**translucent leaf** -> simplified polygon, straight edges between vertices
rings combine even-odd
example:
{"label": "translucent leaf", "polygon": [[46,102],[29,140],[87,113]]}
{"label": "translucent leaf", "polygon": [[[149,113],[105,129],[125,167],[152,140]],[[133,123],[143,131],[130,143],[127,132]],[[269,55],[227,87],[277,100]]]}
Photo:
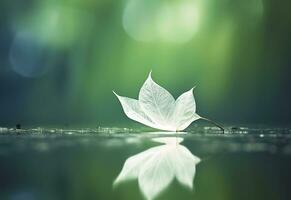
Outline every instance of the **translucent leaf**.
{"label": "translucent leaf", "polygon": [[134,99],[120,96],[118,95],[114,92],[114,93],[118,98],[122,106],[124,111],[127,116],[128,117],[133,120],[151,127],[159,129],[161,128],[153,122],[143,111],[140,106],[138,101]]}
{"label": "translucent leaf", "polygon": [[163,145],[161,149],[152,156],[145,164],[140,173],[138,179],[139,186],[142,192],[147,199],[152,199],[159,195],[162,191],[166,189],[169,184],[171,183],[174,178],[173,164],[170,159],[171,155],[171,145]]}
{"label": "translucent leaf", "polygon": [[196,106],[193,94],[193,89],[189,90],[190,91],[184,93],[175,101],[174,97],[165,89],[153,81],[150,73],[147,79],[140,90],[139,95],[139,100],[132,99],[116,95],[121,103],[125,113],[129,118],[154,128],[167,131],[181,131],[188,127],[191,123],[201,117],[195,113],[196,111]]}
{"label": "translucent leaf", "polygon": [[172,162],[177,164],[173,164],[174,168],[176,177],[179,182],[190,189],[193,189],[193,181],[195,174],[196,170],[196,166],[200,161],[200,159],[192,154],[187,148],[181,145],[177,145],[176,150],[173,154],[172,158]]}
{"label": "translucent leaf", "polygon": [[116,185],[124,181],[133,179],[137,178],[138,180],[139,187],[146,199],[150,200],[155,198],[168,187],[175,177],[182,185],[191,189],[193,188],[193,181],[195,174],[196,170],[196,166],[200,161],[200,159],[194,155],[184,146],[179,144],[182,140],[182,138],[170,137],[165,137],[161,138],[156,138],[152,140],[165,143],[166,144],[160,146],[151,148],[127,159],[120,173],[113,184]]}
{"label": "translucent leaf", "polygon": [[175,100],[171,94],[165,89],[154,82],[151,77],[151,72],[143,85],[139,93],[139,101],[140,105],[145,113],[151,118],[151,120],[157,124],[164,126],[167,129],[173,130],[176,128],[171,126],[172,124],[169,123],[169,120],[174,109],[175,104]]}
{"label": "translucent leaf", "polygon": [[174,111],[172,117],[172,123],[174,123],[177,130],[183,130],[189,126],[192,122],[200,118],[200,116],[195,113],[196,111],[196,105],[195,100],[193,94],[193,87],[192,89],[184,93],[180,96],[178,98],[175,103],[175,106]]}
{"label": "translucent leaf", "polygon": [[128,158],[125,162],[120,174],[118,176],[115,180],[114,182],[114,186],[119,184],[119,183],[123,182],[137,178],[141,168],[148,159],[157,152],[160,151],[161,146],[157,146],[159,147],[154,147],[147,150],[138,154]]}

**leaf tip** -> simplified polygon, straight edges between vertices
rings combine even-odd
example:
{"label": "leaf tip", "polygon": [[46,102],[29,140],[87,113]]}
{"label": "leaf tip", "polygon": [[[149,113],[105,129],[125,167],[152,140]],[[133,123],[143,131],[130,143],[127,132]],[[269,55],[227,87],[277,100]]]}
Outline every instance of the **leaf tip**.
{"label": "leaf tip", "polygon": [[113,94],[117,96],[118,98],[119,95],[113,90],[112,89]]}
{"label": "leaf tip", "polygon": [[192,87],[189,91],[193,92],[193,91],[196,87],[196,85]]}
{"label": "leaf tip", "polygon": [[152,77],[151,73],[152,75],[152,70],[150,70],[149,75],[148,77],[151,78]]}

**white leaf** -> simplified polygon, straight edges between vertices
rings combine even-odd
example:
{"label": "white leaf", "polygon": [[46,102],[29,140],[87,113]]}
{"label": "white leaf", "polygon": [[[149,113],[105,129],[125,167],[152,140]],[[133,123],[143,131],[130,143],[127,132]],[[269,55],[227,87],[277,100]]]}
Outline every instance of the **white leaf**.
{"label": "white leaf", "polygon": [[126,160],[122,170],[114,182],[114,186],[124,181],[133,179],[137,178],[140,189],[147,200],[151,200],[155,198],[168,187],[175,177],[183,186],[193,189],[193,180],[195,176],[196,169],[196,165],[200,162],[200,159],[194,155],[184,146],[179,144],[182,140],[182,138],[170,137],[165,138],[157,138],[153,139],[154,141],[163,142],[166,144],[164,145],[154,147],[147,150],[129,158]]}
{"label": "white leaf", "polygon": [[135,179],[137,178],[141,168],[144,164],[146,162],[147,162],[150,157],[157,152],[159,152],[161,147],[162,146],[157,146],[159,147],[154,147],[147,150],[138,154],[128,158],[125,162],[123,167],[120,173],[114,182],[114,186],[126,181],[130,180]]}
{"label": "white leaf", "polygon": [[196,169],[196,165],[200,162],[200,158],[199,158],[195,156],[185,147],[181,145],[177,145],[175,154],[173,153],[174,154],[172,158],[175,159],[171,162],[176,163],[174,166],[175,170],[175,174],[177,179],[180,183],[184,185],[190,189],[193,189],[193,180],[195,175]]}
{"label": "white leaf", "polygon": [[128,117],[133,120],[151,127],[160,129],[160,127],[153,122],[152,121],[143,111],[140,106],[138,101],[134,99],[129,98],[120,96],[113,92],[118,98],[122,106],[124,111],[127,116]]}
{"label": "white leaf", "polygon": [[165,89],[160,86],[153,81],[151,77],[151,72],[143,85],[139,93],[139,101],[140,105],[145,113],[149,116],[149,118],[157,124],[162,125],[166,127],[165,129],[172,129],[175,127],[171,127],[171,124],[169,124],[169,120],[173,111],[175,104],[175,100],[171,94]]}
{"label": "white leaf", "polygon": [[143,168],[141,168],[141,171],[138,177],[138,180],[139,186],[146,199],[150,200],[154,198],[167,188],[167,186],[171,183],[174,178],[173,164],[170,159],[171,155],[171,145],[162,145],[163,148],[149,159],[148,162],[145,163]]}
{"label": "white leaf", "polygon": [[172,118],[173,123],[175,123],[175,128],[176,126],[177,130],[183,130],[189,126],[192,122],[200,118],[200,116],[195,113],[196,111],[196,105],[195,100],[193,94],[193,87],[192,89],[184,93],[180,96],[178,98],[175,103],[175,106]]}
{"label": "white leaf", "polygon": [[151,77],[151,71],[147,79],[140,90],[139,95],[139,100],[129,98],[120,96],[114,93],[118,98],[122,106],[125,113],[129,118],[146,125],[158,129],[168,131],[181,131],[188,127],[192,122],[200,118],[201,118],[196,112],[196,106],[193,94],[193,89],[189,90],[190,91],[184,93],[175,101],[174,97],[165,89],[153,81]]}

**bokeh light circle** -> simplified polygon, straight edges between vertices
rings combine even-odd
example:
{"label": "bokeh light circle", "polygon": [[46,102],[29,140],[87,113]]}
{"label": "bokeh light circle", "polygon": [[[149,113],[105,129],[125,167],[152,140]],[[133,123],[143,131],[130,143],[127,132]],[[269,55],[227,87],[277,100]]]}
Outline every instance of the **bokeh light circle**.
{"label": "bokeh light circle", "polygon": [[123,17],[123,26],[125,30],[130,36],[136,40],[145,42],[154,41],[170,42],[179,43],[184,43],[191,40],[198,28],[198,10],[197,5],[194,0],[162,0],[158,1],[154,0],[129,0],[126,5],[124,10]]}
{"label": "bokeh light circle", "polygon": [[10,62],[13,70],[20,75],[26,77],[38,77],[43,75],[48,69],[48,65],[44,62],[46,55],[46,46],[35,37],[35,35],[29,32],[20,32],[17,33],[11,46],[10,53]]}

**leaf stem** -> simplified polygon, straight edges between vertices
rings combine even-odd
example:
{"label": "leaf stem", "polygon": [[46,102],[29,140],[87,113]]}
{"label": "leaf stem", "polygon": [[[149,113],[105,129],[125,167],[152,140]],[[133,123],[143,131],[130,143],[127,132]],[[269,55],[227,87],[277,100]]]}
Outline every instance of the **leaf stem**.
{"label": "leaf stem", "polygon": [[225,130],[222,125],[209,119],[202,117],[200,119],[204,120],[213,124],[217,127],[220,128],[223,132],[224,134],[224,130]]}

